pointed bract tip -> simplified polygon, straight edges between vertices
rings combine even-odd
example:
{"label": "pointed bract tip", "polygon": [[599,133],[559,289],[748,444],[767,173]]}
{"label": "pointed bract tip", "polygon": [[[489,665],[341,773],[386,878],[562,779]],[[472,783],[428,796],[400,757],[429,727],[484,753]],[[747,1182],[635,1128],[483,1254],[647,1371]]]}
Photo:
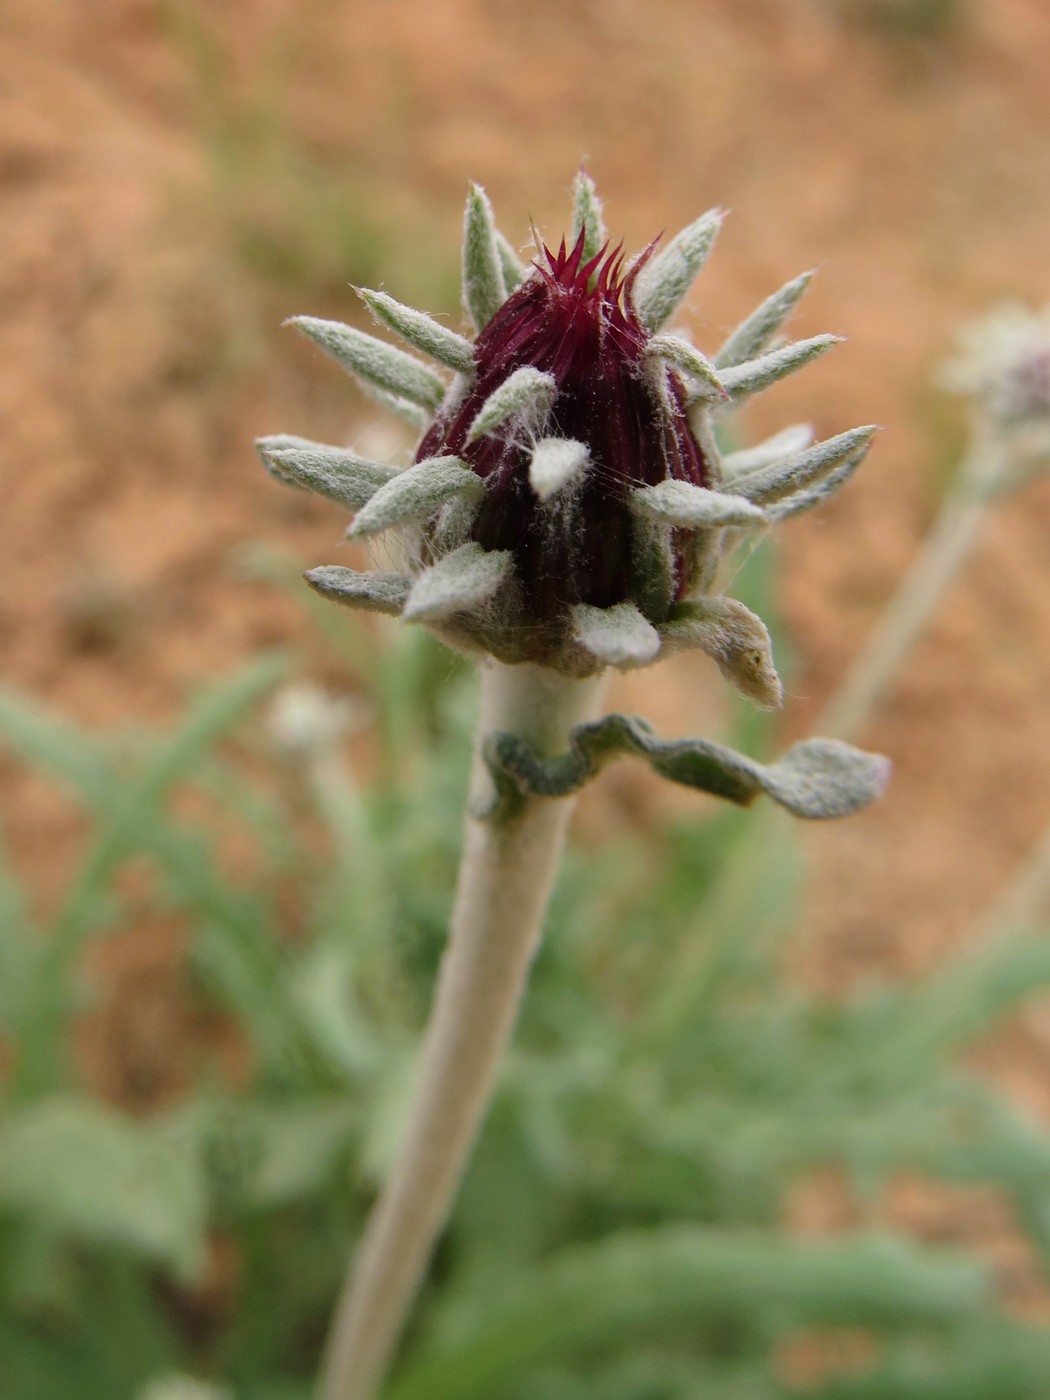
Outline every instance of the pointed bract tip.
{"label": "pointed bract tip", "polygon": [[590,459],[587,444],[569,439],[545,438],[539,440],[533,448],[529,466],[529,480],[535,494],[543,502],[552,496],[577,480],[585,471]]}

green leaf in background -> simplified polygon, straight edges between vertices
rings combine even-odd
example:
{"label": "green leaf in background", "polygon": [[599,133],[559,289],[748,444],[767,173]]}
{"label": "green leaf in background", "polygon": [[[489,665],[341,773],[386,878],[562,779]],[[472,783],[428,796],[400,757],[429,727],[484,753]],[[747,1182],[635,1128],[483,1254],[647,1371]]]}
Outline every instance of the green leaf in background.
{"label": "green leaf in background", "polygon": [[968,1261],[943,1259],[892,1240],[856,1239],[812,1244],[683,1227],[668,1227],[656,1232],[629,1234],[573,1249],[514,1279],[504,1291],[474,1298],[438,1321],[420,1357],[394,1381],[390,1400],[487,1400],[525,1365],[597,1344],[619,1344],[631,1332],[712,1318],[778,1316],[784,1327],[810,1322],[937,1325],[979,1315],[990,1299],[984,1271]]}
{"label": "green leaf in background", "polygon": [[83,1336],[71,1340],[43,1327],[16,1326],[0,1317],[0,1384],[6,1400],[85,1400],[133,1400],[127,1384],[128,1377],[113,1363],[102,1340]]}
{"label": "green leaf in background", "polygon": [[[183,724],[150,755],[141,770],[115,785],[106,813],[70,892],[44,935],[45,949],[26,991],[19,1020],[20,1054],[15,1080],[17,1092],[26,1094],[54,1089],[60,1080],[60,1027],[75,959],[84,940],[107,922],[109,886],[119,866],[140,843],[142,830],[154,823],[173,787],[188,775],[210,747],[245,716],[246,712],[287,673],[288,658],[273,654],[249,665],[230,679],[215,686],[193,704]],[[92,746],[85,746],[85,760],[74,759],[72,749],[60,726],[37,723],[29,707],[10,700],[0,712],[0,729],[16,747],[35,748],[45,761],[60,765],[84,793],[94,795],[99,787],[96,767],[87,768]]]}
{"label": "green leaf in background", "polygon": [[358,1132],[360,1113],[346,1095],[313,1101],[302,1097],[281,1102],[221,1100],[193,1102],[176,1120],[187,1139],[199,1141],[212,1169],[228,1182],[232,1179],[235,1192],[234,1209],[243,1214],[262,1211],[308,1198],[329,1185],[333,1169]]}
{"label": "green leaf in background", "polygon": [[27,1216],[55,1234],[85,1242],[119,1247],[159,1264],[186,1282],[196,1278],[203,1266],[208,1207],[203,1172],[194,1140],[163,1125],[140,1123],[99,1102],[80,1096],[56,1096],[10,1107],[0,1117],[0,1209]]}

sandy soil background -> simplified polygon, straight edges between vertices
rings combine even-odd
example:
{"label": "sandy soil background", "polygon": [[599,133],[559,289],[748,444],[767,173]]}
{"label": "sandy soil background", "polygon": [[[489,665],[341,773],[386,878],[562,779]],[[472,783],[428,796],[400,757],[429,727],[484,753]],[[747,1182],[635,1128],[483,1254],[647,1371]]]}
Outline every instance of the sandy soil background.
{"label": "sandy soil background", "polygon": [[[528,7],[505,0],[230,0],[220,5],[124,0],[6,0],[0,18],[0,424],[4,487],[0,651],[5,679],[88,721],[108,724],[174,713],[187,684],[296,633],[300,619],[268,589],[238,581],[230,552],[263,537],[312,562],[337,561],[342,522],[329,507],[281,493],[257,467],[252,436],[286,430],[337,442],[369,431],[361,397],[278,323],[291,312],[356,317],[349,281],[370,283],[455,318],[455,253],[466,179],[486,184],[508,232],[561,234],[572,177],[582,157],[600,184],[611,230],[633,248],[717,203],[733,211],[691,305],[697,343],[708,348],[773,287],[815,263],[821,272],[793,324],[798,334],[843,331],[850,343],[760,401],[745,423],[756,434],[808,417],[822,436],[868,420],[885,427],[860,478],[830,507],[783,532],[783,606],[799,657],[784,734],[805,732],[919,544],[964,431],[962,409],[930,387],[933,369],[964,319],[1007,297],[1042,304],[1050,294],[1050,9],[1039,0],[973,0],[945,30],[923,37],[861,18],[861,0],[536,0]],[[913,973],[948,955],[1050,819],[1050,481],[1003,505],[864,741],[893,756],[897,772],[887,801],[860,818],[807,834],[812,870],[804,974],[833,989],[886,973]],[[177,939],[157,936],[110,955],[112,1055],[134,1055],[176,1033],[170,998]],[[7,764],[0,769],[15,859],[46,900],[79,833],[44,787]],[[1034,1012],[987,1051],[987,1063],[1039,1112],[1050,1112],[1050,1014]],[[677,662],[632,683],[632,700],[686,733],[705,672]],[[643,800],[627,780],[609,783],[607,802]]]}

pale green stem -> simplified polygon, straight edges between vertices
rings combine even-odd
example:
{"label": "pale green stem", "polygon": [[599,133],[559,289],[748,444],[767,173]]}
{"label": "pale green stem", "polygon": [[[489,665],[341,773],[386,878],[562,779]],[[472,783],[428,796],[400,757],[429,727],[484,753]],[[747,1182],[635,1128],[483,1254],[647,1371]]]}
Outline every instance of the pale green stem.
{"label": "pale green stem", "polygon": [[945,503],[914,564],[881,617],[874,634],[816,726],[819,733],[832,737],[851,740],[863,729],[883,695],[900,670],[904,658],[928,622],[934,608],[970,554],[1003,469],[1002,449],[990,434],[978,430],[971,451],[959,469],[957,483]]}
{"label": "pale green stem", "polygon": [[[899,588],[858,662],[831,701],[818,728],[832,737],[853,738],[864,727],[882,694],[900,669],[905,656],[928,621],[934,607],[968,557],[987,510],[1004,492],[1024,483],[1024,475],[1007,478],[1003,447],[986,425],[977,424],[971,449],[958,474],[958,482],[914,565]],[[977,918],[966,946],[1013,935],[1034,918],[1050,896],[1050,830],[1048,826],[1005,888]]]}
{"label": "pale green stem", "polygon": [[981,931],[992,932],[1008,927],[1018,928],[1039,917],[1050,895],[1050,827],[1048,825],[1025,857],[1007,884],[977,921]]}
{"label": "pale green stem", "polygon": [[[423,1045],[416,1090],[403,1143],[366,1228],[337,1306],[323,1362],[321,1400],[372,1400],[379,1388],[438,1235],[446,1220],[488,1102],[538,944],[574,801],[531,796],[500,822],[469,816],[451,927]],[[491,779],[480,754],[480,740],[497,730],[517,733],[546,755],[564,751],[572,727],[595,717],[602,690],[600,678],[574,681],[544,668],[491,663],[483,668],[479,744],[471,784],[471,812],[483,810],[492,794]]]}

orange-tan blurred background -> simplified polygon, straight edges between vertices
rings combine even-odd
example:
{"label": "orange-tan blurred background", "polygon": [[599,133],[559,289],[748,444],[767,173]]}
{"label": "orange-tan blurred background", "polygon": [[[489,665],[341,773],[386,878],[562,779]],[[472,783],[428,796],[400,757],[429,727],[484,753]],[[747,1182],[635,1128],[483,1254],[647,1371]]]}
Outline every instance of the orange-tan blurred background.
{"label": "orange-tan blurred background", "polygon": [[[93,723],[171,715],[188,685],[301,628],[295,607],[236,574],[235,547],[265,538],[311,563],[343,560],[339,512],[280,490],[258,468],[252,436],[281,430],[337,442],[371,431],[369,409],[352,385],[279,325],[292,312],[358,318],[350,282],[376,285],[456,321],[457,238],[467,179],[486,185],[504,229],[525,245],[530,218],[549,239],[563,232],[572,179],[582,159],[598,182],[611,232],[633,249],[718,203],[732,211],[690,305],[697,344],[709,349],[768,291],[813,264],[821,271],[792,325],[798,335],[842,331],[850,342],[748,410],[747,436],[810,418],[821,437],[869,420],[885,427],[860,477],[830,506],[783,531],[781,601],[797,655],[784,735],[804,734],[918,546],[965,434],[964,410],[931,383],[964,320],[1007,297],[1040,305],[1050,297],[1050,8],[1041,0],[976,0],[956,6],[851,0],[315,0],[90,0],[6,0],[0,18],[0,417],[5,471],[0,639],[4,678]],[[800,973],[834,989],[891,972],[914,972],[947,955],[1050,819],[1050,481],[998,508],[971,563],[863,740],[895,760],[890,796],[863,817],[809,833],[809,937]],[[46,895],[77,832],[43,786],[10,765],[1,769],[16,862]],[[1050,1112],[1050,1020],[1031,1014],[988,1052],[988,1062],[1031,1105]],[[631,682],[630,699],[676,732],[689,732],[697,688],[711,681],[703,664],[683,658]],[[123,953],[127,995],[164,1002],[163,944]],[[625,803],[639,789],[610,775],[604,801]]]}

